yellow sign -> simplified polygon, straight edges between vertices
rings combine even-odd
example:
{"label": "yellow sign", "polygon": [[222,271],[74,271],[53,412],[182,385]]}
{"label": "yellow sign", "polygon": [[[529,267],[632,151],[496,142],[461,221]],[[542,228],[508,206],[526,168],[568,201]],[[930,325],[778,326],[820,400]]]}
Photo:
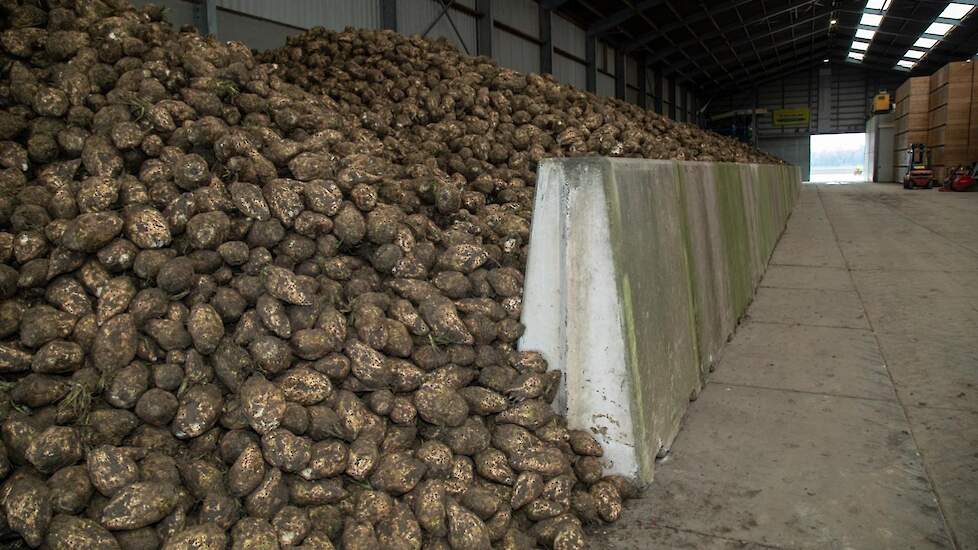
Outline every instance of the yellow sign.
{"label": "yellow sign", "polygon": [[808,127],[810,120],[810,108],[789,108],[787,109],[780,109],[772,111],[773,122],[773,126],[778,127]]}

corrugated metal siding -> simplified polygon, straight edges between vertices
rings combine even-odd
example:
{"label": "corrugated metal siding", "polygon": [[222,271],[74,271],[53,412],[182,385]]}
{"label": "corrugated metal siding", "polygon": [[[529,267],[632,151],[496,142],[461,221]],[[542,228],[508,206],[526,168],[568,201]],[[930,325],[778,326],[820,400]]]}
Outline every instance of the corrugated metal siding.
{"label": "corrugated metal siding", "polygon": [[638,83],[638,63],[633,57],[626,57],[626,85],[637,87]]}
{"label": "corrugated metal siding", "polygon": [[[832,66],[828,90],[827,107],[828,124],[824,128],[826,133],[864,132],[865,120],[870,116],[870,99],[880,89],[895,90],[902,80],[899,76],[867,71],[858,67]],[[819,67],[762,85],[758,90],[758,107],[770,110],[785,108],[808,107],[811,111],[811,128],[774,128],[771,116],[760,116],[757,122],[759,135],[765,137],[790,136],[819,132]],[[750,91],[716,98],[709,107],[709,112],[717,114],[739,109],[749,109],[754,102]]]}
{"label": "corrugated metal siding", "polygon": [[[257,50],[280,47],[287,37],[317,25],[338,31],[348,27],[363,28],[380,28],[380,0],[217,0],[219,39],[240,41]],[[497,61],[502,65],[524,72],[539,72],[540,45],[496,27],[493,38]],[[494,0],[493,15],[499,23],[532,37],[539,36],[539,8],[537,0]],[[436,0],[397,0],[399,30],[405,34],[420,34],[440,15],[443,6]],[[476,19],[451,8],[450,13],[462,37],[461,42],[446,17],[441,17],[428,34],[432,38],[446,38],[462,51],[476,52]],[[585,57],[586,30],[555,14],[552,29],[555,48],[581,60]],[[605,96],[614,96],[614,47],[599,41],[596,62],[599,73],[597,80],[598,93]],[[584,64],[554,52],[554,75],[559,81],[584,89],[586,80]],[[194,3],[189,0],[131,0],[136,6],[153,2],[170,7],[169,20],[176,26],[194,24]],[[626,59],[626,99],[637,103],[638,72],[637,61],[630,57]],[[476,0],[455,0],[454,5],[474,9]],[[654,88],[650,74],[647,87],[650,99]],[[666,91],[667,102],[675,95],[675,91]]]}
{"label": "corrugated metal siding", "polygon": [[517,29],[531,36],[538,37],[539,31],[539,12],[537,3],[527,0],[495,0],[493,4],[493,13],[494,19],[516,29]]}
{"label": "corrugated metal siding", "polygon": [[175,27],[179,27],[185,25],[194,25],[193,12],[193,5],[182,0],[129,0],[133,6],[140,7],[150,4],[166,7],[169,11],[166,18]]}
{"label": "corrugated metal siding", "polygon": [[379,2],[375,0],[291,0],[279,1],[257,0],[216,0],[219,7],[301,28],[309,28],[320,26],[330,29],[341,30],[348,26],[362,28],[380,28]]}
{"label": "corrugated metal siding", "polygon": [[571,85],[583,90],[586,86],[586,71],[584,65],[574,60],[570,59],[556,53],[553,59],[554,77],[560,82]]}
{"label": "corrugated metal siding", "polygon": [[555,15],[552,21],[552,35],[554,46],[583,59],[586,55],[585,50],[586,31],[563,18]]}
{"label": "corrugated metal siding", "polygon": [[287,36],[300,34],[303,30],[260,19],[218,9],[217,15],[218,23],[218,38],[223,41],[234,41],[241,42],[253,49],[260,50],[267,50],[282,47],[285,43]]}
{"label": "corrugated metal siding", "polygon": [[[403,34],[409,35],[422,33],[438,16],[442,8],[440,4],[431,0],[397,0],[398,18],[399,31]],[[461,35],[466,47],[463,47],[446,17],[442,17],[427,35],[432,38],[443,37],[447,39],[462,51],[467,51],[471,54],[475,55],[477,42],[476,35],[476,21],[473,17],[451,10],[450,14]],[[471,4],[473,2],[459,1],[458,4]]]}
{"label": "corrugated metal siding", "polygon": [[536,44],[497,28],[493,30],[494,54],[499,64],[526,73],[540,73],[540,47]]}
{"label": "corrugated metal siding", "polygon": [[615,93],[615,80],[612,76],[599,72],[597,76],[596,85],[597,83],[596,89],[597,95],[607,97],[614,97]]}

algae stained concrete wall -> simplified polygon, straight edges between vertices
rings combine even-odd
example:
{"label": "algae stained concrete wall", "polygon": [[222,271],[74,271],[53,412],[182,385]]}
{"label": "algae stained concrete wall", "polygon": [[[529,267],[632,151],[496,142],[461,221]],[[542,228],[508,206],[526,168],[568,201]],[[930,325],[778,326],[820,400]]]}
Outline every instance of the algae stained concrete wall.
{"label": "algae stained concrete wall", "polygon": [[605,461],[612,471],[647,482],[652,480],[655,457],[670,447],[691,398],[698,393],[727,340],[749,304],[797,196],[801,177],[797,167],[626,159],[590,158],[546,160],[540,165],[522,319],[527,328],[520,348],[540,350],[554,367],[565,372],[564,387],[557,402],[573,428],[590,429],[605,447]]}

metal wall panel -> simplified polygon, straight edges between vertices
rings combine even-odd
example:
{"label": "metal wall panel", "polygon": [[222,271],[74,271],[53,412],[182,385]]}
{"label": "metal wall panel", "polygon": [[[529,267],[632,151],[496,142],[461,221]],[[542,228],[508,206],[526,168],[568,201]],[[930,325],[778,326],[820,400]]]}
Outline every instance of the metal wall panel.
{"label": "metal wall panel", "polygon": [[553,15],[553,27],[552,31],[554,44],[555,47],[565,51],[582,59],[585,57],[585,49],[586,31],[558,15]]}
{"label": "metal wall panel", "polygon": [[559,82],[577,87],[582,90],[586,87],[586,67],[577,61],[556,53],[553,60],[554,66],[554,76]]}
{"label": "metal wall panel", "polygon": [[[376,29],[381,27],[380,0],[217,0],[219,39],[240,41],[258,50],[280,47],[287,37],[316,26],[339,31],[347,27]],[[540,46],[532,41],[496,28],[493,34],[496,59],[501,65],[525,72],[540,72]],[[493,0],[494,16],[499,23],[536,38],[539,31],[539,6],[537,0]],[[443,6],[436,0],[397,0],[399,31],[405,34],[421,34],[439,15]],[[462,38],[461,42],[446,17],[442,17],[428,33],[431,38],[445,37],[463,52],[476,53],[476,18],[451,8],[450,13]],[[577,58],[585,58],[586,30],[557,15],[553,15],[552,35],[555,48]],[[597,88],[600,95],[614,97],[615,50],[609,45],[599,41],[597,51]],[[559,81],[584,89],[586,84],[586,70],[581,62],[554,52],[554,75]],[[153,2],[170,7],[169,20],[176,26],[194,24],[194,3],[189,0],[131,0],[136,6]],[[636,59],[628,57],[626,61],[626,100],[637,103],[638,71]],[[455,0],[455,5],[474,9],[476,0]],[[670,103],[676,93],[672,89],[665,94]],[[651,73],[647,92],[653,93]]]}
{"label": "metal wall panel", "polygon": [[810,176],[810,136],[806,135],[794,137],[758,139],[757,148],[774,155],[790,163],[800,167],[802,174],[801,176],[803,181],[808,181]]}
{"label": "metal wall panel", "polygon": [[[866,70],[857,66],[820,66],[762,85],[758,90],[758,107],[772,110],[784,108],[807,107],[811,110],[810,128],[781,128],[773,127],[771,116],[759,116],[757,123],[758,134],[763,137],[790,136],[813,133],[843,133],[864,131],[865,122],[871,113],[871,98],[880,88],[893,92],[903,79],[900,75]],[[710,113],[719,114],[733,110],[748,109],[752,106],[753,98],[750,90],[734,94],[715,98],[708,109]],[[825,117],[820,117],[819,105],[826,106]]]}
{"label": "metal wall panel", "polygon": [[130,0],[131,4],[136,7],[141,7],[148,4],[152,4],[162,6],[169,10],[167,14],[166,19],[175,27],[179,27],[185,25],[194,25],[193,11],[194,5],[183,0]]}
{"label": "metal wall panel", "polygon": [[599,71],[597,75],[597,87],[596,91],[597,95],[605,97],[615,97],[615,81],[614,77]]}
{"label": "metal wall panel", "polygon": [[540,47],[536,44],[502,30],[497,27],[493,29],[494,52],[495,58],[500,65],[526,73],[540,73]]}
{"label": "metal wall panel", "polygon": [[634,104],[638,104],[638,94],[637,90],[630,88],[626,88],[626,94],[625,98],[627,102]]}
{"label": "metal wall panel", "polygon": [[638,64],[634,57],[626,57],[626,85],[637,87],[638,85]]}
{"label": "metal wall panel", "polygon": [[284,46],[287,36],[300,34],[303,30],[260,19],[218,9],[217,13],[218,27],[218,38],[223,41],[236,41],[241,42],[253,49],[260,50],[274,49]]}
{"label": "metal wall panel", "polygon": [[[441,11],[442,7],[439,3],[431,0],[397,0],[399,33],[409,35],[422,33],[438,16]],[[470,16],[451,9],[450,13],[465,43],[465,48],[459,40],[446,17],[442,17],[427,35],[432,38],[444,37],[454,44],[463,52],[468,51],[471,55],[475,55],[477,42],[476,35],[476,19]],[[457,2],[461,4],[472,4],[474,0],[468,2]]]}
{"label": "metal wall panel", "polygon": [[519,30],[528,35],[539,38],[539,8],[538,4],[530,0],[495,0],[493,6],[493,13],[495,20]]}
{"label": "metal wall panel", "polygon": [[360,28],[380,28],[380,19],[379,2],[375,0],[294,0],[280,1],[258,0],[217,0],[218,7],[301,28],[311,28],[317,26],[335,30],[341,30],[348,26]]}

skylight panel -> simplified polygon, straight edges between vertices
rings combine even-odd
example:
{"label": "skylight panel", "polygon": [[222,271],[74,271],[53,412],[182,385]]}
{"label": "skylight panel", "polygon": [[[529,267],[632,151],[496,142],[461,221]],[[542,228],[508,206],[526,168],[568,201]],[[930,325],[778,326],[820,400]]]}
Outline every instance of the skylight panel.
{"label": "skylight panel", "polygon": [[875,37],[876,30],[858,29],[855,34],[856,38],[864,39],[870,41]]}
{"label": "skylight panel", "polygon": [[944,23],[935,22],[930,25],[924,32],[927,34],[937,35],[942,36],[948,33],[953,27],[952,25]]}
{"label": "skylight panel", "polygon": [[908,69],[912,68],[915,64],[915,62],[907,60],[902,60],[897,63],[897,65]]}
{"label": "skylight panel", "polygon": [[855,41],[853,41],[851,48],[853,50],[864,51],[868,50],[869,44],[865,42]]}
{"label": "skylight panel", "polygon": [[882,20],[882,16],[874,14],[867,13],[863,13],[860,22],[860,24],[874,27],[879,26]]}
{"label": "skylight panel", "polygon": [[917,40],[913,45],[914,47],[927,49],[933,47],[937,42],[937,40],[929,38],[922,37],[917,39]]}
{"label": "skylight panel", "polygon": [[859,52],[850,51],[848,55],[849,58],[852,58],[860,61],[864,59],[864,54]]}
{"label": "skylight panel", "polygon": [[867,3],[866,8],[884,11],[889,7],[891,0],[869,0]]}
{"label": "skylight panel", "polygon": [[940,18],[955,19],[961,19],[967,15],[971,11],[974,6],[968,4],[950,3],[939,16]]}
{"label": "skylight panel", "polygon": [[917,50],[911,49],[905,53],[904,57],[911,59],[919,59],[924,56],[925,52]]}

